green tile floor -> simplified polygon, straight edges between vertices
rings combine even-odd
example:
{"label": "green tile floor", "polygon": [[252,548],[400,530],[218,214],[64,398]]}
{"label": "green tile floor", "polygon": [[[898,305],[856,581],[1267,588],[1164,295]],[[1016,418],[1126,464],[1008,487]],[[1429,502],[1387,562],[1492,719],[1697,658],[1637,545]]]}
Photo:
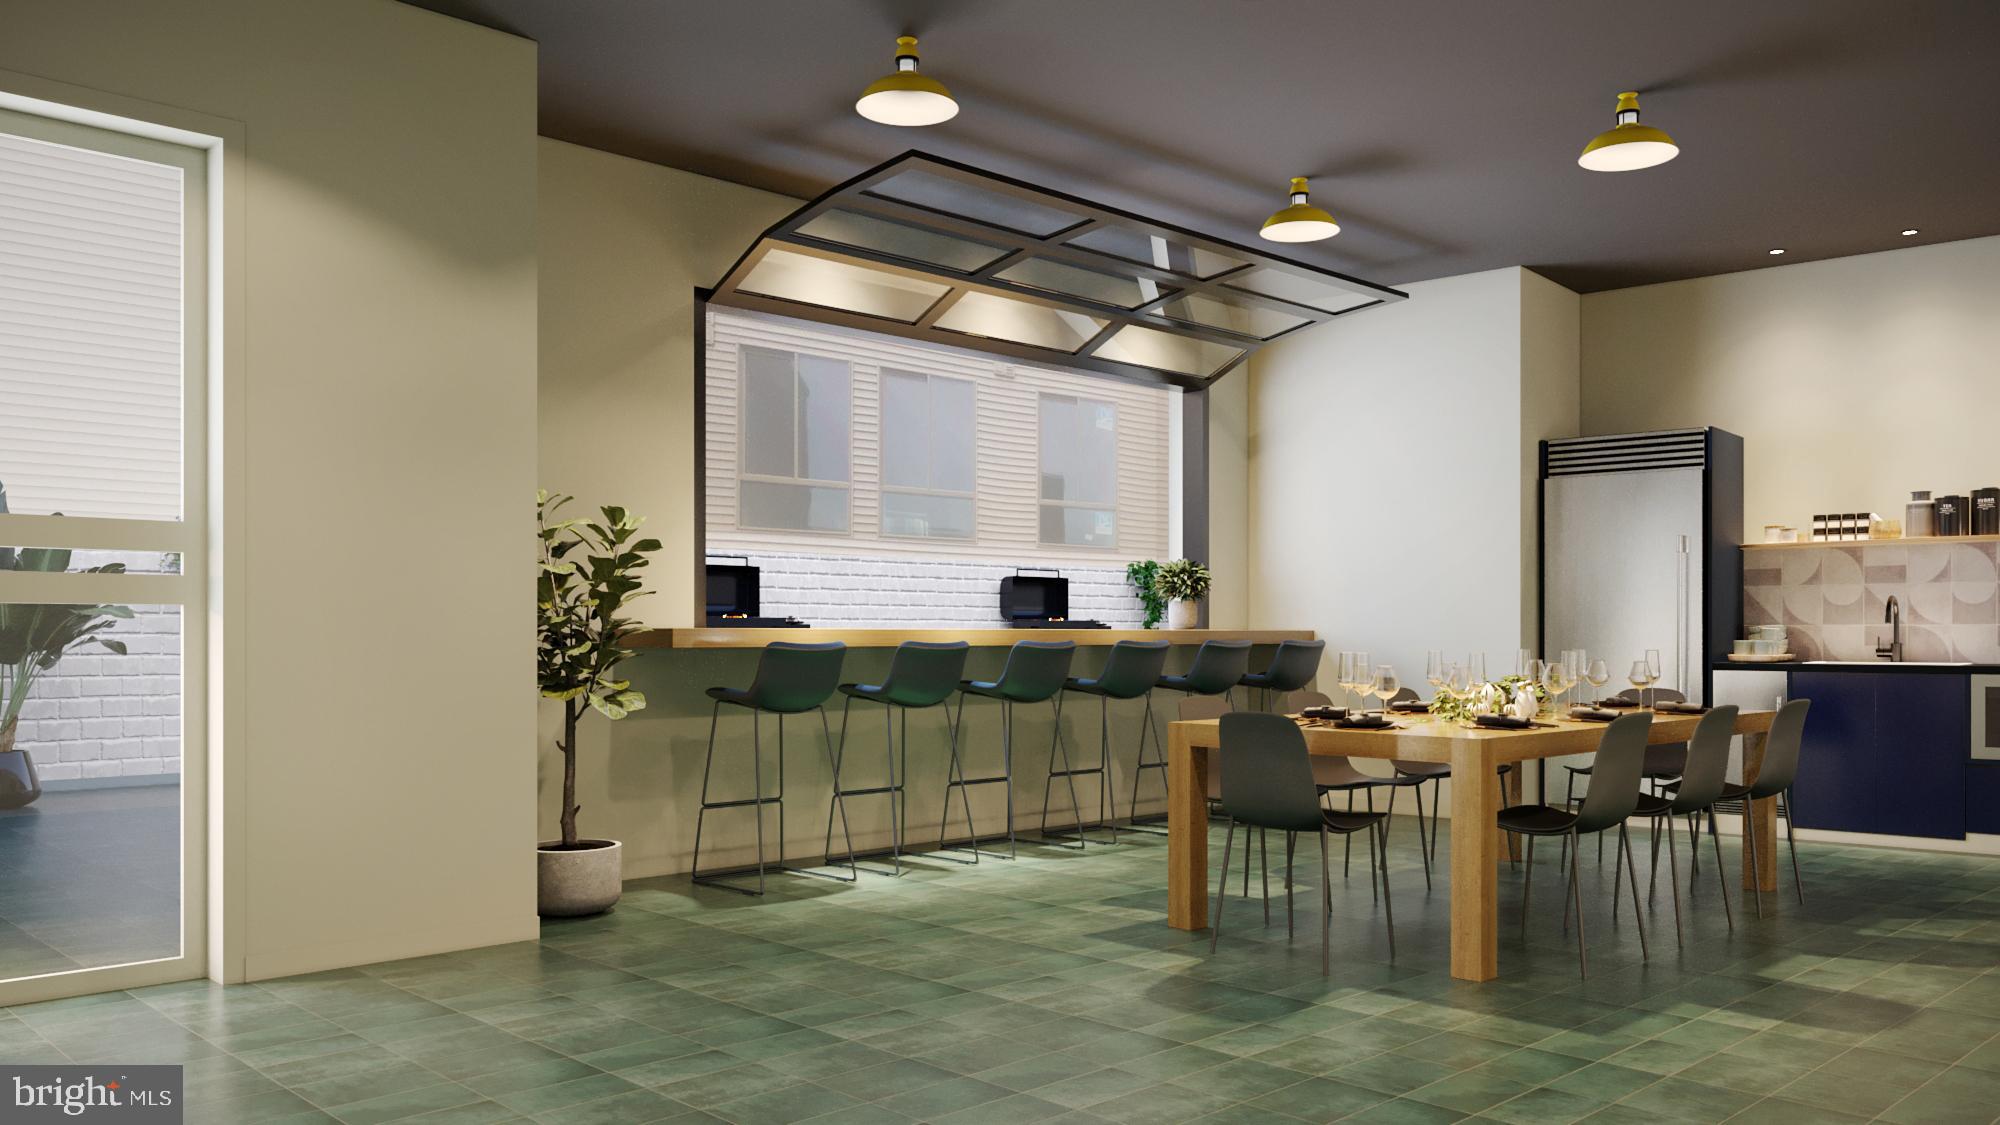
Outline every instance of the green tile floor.
{"label": "green tile floor", "polygon": [[1164,838],[1123,833],[1120,845],[1073,852],[1045,846],[973,867],[922,859],[900,880],[867,875],[859,887],[781,875],[761,901],[669,878],[633,883],[613,914],[546,925],[542,941],[227,988],[195,982],[0,1010],[0,1057],[10,1061],[183,1062],[192,1122],[825,1122],[1504,1121],[1991,1122],[2000,1116],[2000,859],[1813,845],[1802,850],[1808,901],[1768,895],[1763,922],[1741,901],[1733,937],[1724,925],[1712,866],[1702,866],[1685,947],[1676,951],[1665,882],[1650,904],[1652,962],[1643,965],[1630,914],[1610,920],[1610,864],[1584,853],[1591,978],[1582,982],[1562,933],[1554,848],[1543,850],[1525,941],[1516,929],[1520,875],[1502,872],[1502,980],[1473,986],[1446,975],[1446,888],[1426,892],[1408,819],[1398,820],[1392,860],[1398,955],[1393,963],[1363,869],[1335,889],[1334,974],[1319,975],[1316,896],[1300,895],[1298,940],[1287,943],[1276,874],[1271,925],[1258,905],[1232,900],[1220,949],[1164,926]]}

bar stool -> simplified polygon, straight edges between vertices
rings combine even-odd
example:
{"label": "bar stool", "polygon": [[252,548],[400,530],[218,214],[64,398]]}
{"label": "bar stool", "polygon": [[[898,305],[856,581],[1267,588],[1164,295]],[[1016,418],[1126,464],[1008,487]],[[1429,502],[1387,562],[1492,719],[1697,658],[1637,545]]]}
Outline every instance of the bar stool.
{"label": "bar stool", "polygon": [[[1248,641],[1208,640],[1200,645],[1187,672],[1175,675],[1159,675],[1154,687],[1180,691],[1187,697],[1221,697],[1233,706],[1233,689],[1246,675],[1251,645]],[[1148,769],[1161,771],[1164,798],[1166,789],[1164,773],[1167,767],[1163,741],[1157,728],[1150,691],[1147,698],[1127,818],[1136,828],[1137,820],[1136,808],[1139,784]],[[1150,762],[1145,758],[1146,735],[1151,732],[1156,758]]]}
{"label": "bar stool", "polygon": [[[843,643],[807,644],[777,641],[762,648],[754,680],[748,689],[709,687],[706,694],[714,700],[694,847],[692,882],[762,896],[765,884],[763,805],[778,805],[778,869],[838,879],[829,873],[787,867],[785,860],[784,797],[784,715],[819,711],[827,756],[838,800],[838,765],[823,705],[838,684],[846,647]],[[757,888],[752,890],[719,881],[748,869],[703,875],[698,862],[706,811],[754,806],[757,814]],[[711,802],[709,792],[720,707],[725,703],[750,710],[753,720],[753,797]],[[760,714],[776,714],[778,723],[777,793],[766,797],[762,784]],[[829,810],[828,838],[830,842],[833,808]],[[845,809],[839,808],[845,830]]]}
{"label": "bar stool", "polygon": [[1282,699],[1285,694],[1303,689],[1315,678],[1326,645],[1323,640],[1304,641],[1286,640],[1278,645],[1266,670],[1262,672],[1247,672],[1239,679],[1238,684],[1258,692],[1258,710],[1267,709],[1273,696]]}
{"label": "bar stool", "polygon": [[[939,850],[970,850],[973,859],[958,862],[977,863],[980,853],[979,836],[973,825],[967,788],[978,785],[995,784],[1005,785],[1008,850],[1007,858],[1017,858],[1012,781],[1013,733],[1013,709],[1016,704],[1036,704],[1055,699],[1066,683],[1076,647],[1073,642],[1020,641],[1012,645],[1000,676],[994,681],[961,680],[956,726],[963,731],[963,707],[968,694],[999,701],[1002,723],[1003,763],[1000,775],[967,779],[956,741],[953,746],[940,831]],[[958,788],[971,837],[970,847],[946,849],[945,841],[952,788]]]}
{"label": "bar stool", "polygon": [[[1074,777],[1094,773],[1100,778],[1100,824],[1106,824],[1108,812],[1116,809],[1107,771],[1110,739],[1108,701],[1146,698],[1146,724],[1141,733],[1141,756],[1146,730],[1151,728],[1151,690],[1159,679],[1170,647],[1166,641],[1121,641],[1115,642],[1099,675],[1089,678],[1069,677],[1057,697],[1057,734],[1051,745],[1049,776],[1045,788],[1041,835],[1048,838],[1047,814],[1054,779],[1064,778],[1072,796],[1078,849],[1085,846],[1084,828]],[[1066,741],[1061,736],[1060,716],[1063,698],[1071,691],[1100,698],[1100,759],[1095,767],[1074,768],[1069,758]],[[1058,771],[1054,764],[1059,750],[1065,767]],[[1112,843],[1116,842],[1116,825],[1109,825]]]}
{"label": "bar stool", "polygon": [[[1714,828],[1714,805],[1723,797],[1729,756],[1738,714],[1737,706],[1721,705],[1704,714],[1688,743],[1683,775],[1670,786],[1671,796],[1641,794],[1635,814],[1652,820],[1651,832],[1656,841],[1660,834],[1660,822],[1664,821],[1670,865],[1677,947],[1684,946],[1678,888],[1677,842],[1674,838],[1674,818],[1685,815],[1698,825],[1700,816],[1707,813],[1728,926],[1733,933],[1733,915],[1730,910],[1727,878],[1723,867],[1719,841]],[[1649,882],[1649,899],[1657,876],[1657,845]],[[1615,915],[1618,893],[1615,880],[1613,909]],[[1690,892],[1692,896],[1694,872],[1690,872]],[[1698,836],[1690,842],[1698,849]]]}
{"label": "bar stool", "polygon": [[[1619,857],[1636,880],[1625,823],[1638,806],[1644,752],[1653,715],[1646,711],[1619,717],[1608,726],[1594,755],[1594,781],[1577,810],[1540,805],[1523,805],[1503,809],[1497,816],[1498,827],[1512,834],[1528,837],[1526,875],[1524,881],[1521,924],[1525,935],[1531,889],[1533,840],[1539,836],[1560,836],[1565,839],[1570,881],[1565,893],[1565,930],[1571,905],[1576,909],[1580,976],[1587,979],[1587,956],[1584,937],[1578,858],[1581,834],[1619,829]],[[1635,892],[1633,907],[1644,959],[1649,959],[1640,905]]]}
{"label": "bar stool", "polygon": [[[958,687],[969,648],[966,642],[907,642],[898,645],[888,673],[880,684],[842,683],[837,690],[845,695],[840,748],[835,757],[835,786],[832,802],[840,802],[847,796],[888,795],[891,804],[892,856],[893,873],[899,877],[906,816],[904,789],[907,773],[907,721],[909,711],[942,706]],[[837,772],[844,761],[850,704],[857,699],[882,703],[885,709],[885,757],[888,773],[887,785],[842,789]],[[949,708],[943,709],[952,753],[956,754],[957,726]],[[858,878],[858,867],[849,834],[849,873]],[[831,804],[827,842],[830,851]],[[900,717],[900,738],[896,729]]]}

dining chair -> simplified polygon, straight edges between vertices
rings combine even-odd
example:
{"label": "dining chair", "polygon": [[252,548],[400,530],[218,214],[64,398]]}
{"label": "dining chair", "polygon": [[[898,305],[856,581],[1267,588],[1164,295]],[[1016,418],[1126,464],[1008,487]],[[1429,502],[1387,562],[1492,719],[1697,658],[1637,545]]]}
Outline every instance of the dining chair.
{"label": "dining chair", "polygon": [[[1391,765],[1398,778],[1413,786],[1413,798],[1417,804],[1418,827],[1425,854],[1427,890],[1430,886],[1429,869],[1435,855],[1443,781],[1450,779],[1452,769],[1448,763],[1428,762],[1408,760],[1392,760]],[[1432,783],[1432,797],[1429,833],[1425,836],[1422,785],[1427,782]],[[1420,696],[1412,688],[1400,688],[1389,702],[1392,709],[1396,703],[1419,700]],[[1509,866],[1518,864],[1516,841],[1509,837]],[[1513,764],[1499,764],[1496,771],[1503,780],[1514,768]],[[1504,788],[1499,800],[1499,807],[1505,807]]]}
{"label": "dining chair", "polygon": [[[1380,886],[1391,959],[1394,955],[1393,915],[1387,880],[1387,813],[1330,811],[1322,805],[1305,739],[1296,723],[1284,716],[1252,712],[1233,712],[1219,717],[1221,804],[1228,821],[1211,940],[1211,954],[1217,949],[1222,927],[1231,852],[1237,826],[1286,831],[1289,846],[1301,832],[1318,835],[1321,860],[1322,975],[1330,975],[1330,935],[1332,915],[1332,890],[1328,842],[1330,832],[1349,836],[1367,830],[1378,845]],[[1289,939],[1295,931],[1292,894],[1286,900]],[[1286,868],[1286,890],[1293,886],[1290,864]]]}
{"label": "dining chair", "polygon": [[1721,801],[1742,802],[1741,829],[1753,872],[1760,874],[1752,880],[1758,918],[1763,918],[1760,863],[1752,821],[1753,801],[1775,798],[1777,813],[1784,818],[1798,902],[1803,905],[1803,891],[1798,862],[1791,804],[1791,792],[1798,769],[1803,730],[1810,700],[1794,699],[1780,707],[1766,736],[1763,761],[1756,779],[1749,784],[1727,783],[1721,795]]}
{"label": "dining chair", "polygon": [[[1686,743],[1648,745],[1642,775],[1654,784],[1657,793],[1665,783],[1680,776],[1689,750]],[[1608,698],[1637,705],[1646,694],[1655,702],[1686,702],[1686,694],[1674,689],[1651,689],[1646,693],[1631,687]],[[1579,776],[1587,778],[1592,773],[1590,763],[1580,765],[1570,764],[1565,767],[1568,772],[1565,803],[1572,804],[1576,801],[1574,790]],[[1603,838],[1598,836],[1598,860],[1601,865]]]}
{"label": "dining chair", "polygon": [[[1359,770],[1347,756],[1311,755],[1314,777],[1323,797],[1336,792],[1347,793],[1348,812],[1353,813],[1355,793],[1363,794],[1369,812],[1373,812],[1373,791],[1378,788],[1389,789],[1386,814],[1392,816],[1396,789],[1415,786],[1419,780],[1396,774],[1385,776],[1375,775]],[[1316,690],[1298,690],[1285,695],[1282,713],[1289,715],[1301,713],[1306,707],[1333,706],[1330,697]],[[1344,838],[1343,878],[1351,873],[1352,834]],[[1419,847],[1424,864],[1427,890],[1431,889],[1431,857]],[[1419,825],[1421,846],[1421,819]]]}
{"label": "dining chair", "polygon": [[[1715,823],[1714,805],[1722,798],[1739,709],[1733,705],[1718,705],[1703,715],[1687,745],[1686,758],[1681,776],[1668,787],[1668,795],[1641,794],[1634,815],[1649,818],[1655,843],[1653,869],[1649,877],[1649,899],[1657,876],[1658,842],[1663,821],[1670,864],[1677,947],[1683,946],[1674,820],[1678,817],[1689,817],[1691,824],[1699,826],[1701,815],[1707,815],[1728,927],[1733,933],[1733,918]],[[1617,910],[1618,880],[1615,876],[1613,911]],[[1690,871],[1690,893],[1692,897],[1695,872]],[[1690,843],[1698,847],[1698,837]]]}
{"label": "dining chair", "polygon": [[[1578,808],[1558,808],[1542,804],[1516,806],[1501,810],[1497,818],[1498,828],[1527,838],[1521,924],[1525,936],[1532,882],[1534,838],[1544,836],[1562,836],[1569,867],[1564,916],[1565,931],[1572,906],[1576,913],[1580,977],[1587,979],[1587,960],[1578,858],[1581,834],[1599,834],[1616,827],[1619,837],[1618,860],[1624,863],[1636,886],[1636,868],[1632,861],[1626,822],[1638,806],[1644,755],[1652,719],[1651,712],[1640,712],[1615,719],[1606,729],[1595,752],[1593,781]],[[1633,909],[1644,959],[1650,959],[1637,893],[1633,895]]]}

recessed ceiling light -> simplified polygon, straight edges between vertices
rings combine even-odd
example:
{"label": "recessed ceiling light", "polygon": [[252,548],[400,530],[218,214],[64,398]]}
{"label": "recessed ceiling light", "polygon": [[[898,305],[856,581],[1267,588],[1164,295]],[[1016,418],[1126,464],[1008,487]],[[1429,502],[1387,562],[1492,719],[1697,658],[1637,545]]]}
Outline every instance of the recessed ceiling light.
{"label": "recessed ceiling light", "polygon": [[1665,131],[1639,123],[1638,93],[1631,91],[1618,94],[1615,113],[1617,124],[1611,129],[1599,134],[1588,143],[1578,160],[1580,166],[1589,170],[1610,172],[1636,170],[1659,165],[1675,158],[1678,153],[1678,146]]}
{"label": "recessed ceiling light", "polygon": [[900,126],[925,126],[941,123],[956,115],[959,107],[943,84],[917,72],[917,38],[904,36],[896,39],[895,72],[869,84],[855,104],[856,112],[870,120],[884,124]]}
{"label": "recessed ceiling light", "polygon": [[1767,251],[1768,255],[1776,256],[1785,254],[1786,250],[1782,248],[1774,248]]}
{"label": "recessed ceiling light", "polygon": [[1901,230],[1901,235],[1907,237],[1916,235],[1920,233],[1919,229],[1913,228]]}
{"label": "recessed ceiling light", "polygon": [[1289,205],[1268,217],[1260,231],[1260,236],[1270,241],[1297,243],[1320,240],[1336,235],[1341,229],[1329,212],[1308,203],[1308,180],[1304,176],[1290,179],[1289,192]]}

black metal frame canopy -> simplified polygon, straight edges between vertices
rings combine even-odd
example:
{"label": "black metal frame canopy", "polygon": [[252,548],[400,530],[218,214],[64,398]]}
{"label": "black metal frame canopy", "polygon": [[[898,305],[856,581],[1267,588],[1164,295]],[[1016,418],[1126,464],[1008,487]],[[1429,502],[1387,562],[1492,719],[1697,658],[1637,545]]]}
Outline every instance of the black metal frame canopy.
{"label": "black metal frame canopy", "polygon": [[1268,342],[1335,317],[1407,298],[1403,291],[1307,265],[917,151],[908,151],[827,191],[764,232],[706,296],[710,302],[992,352],[1020,360],[1081,368],[1137,382],[1196,390],[1209,386]]}

